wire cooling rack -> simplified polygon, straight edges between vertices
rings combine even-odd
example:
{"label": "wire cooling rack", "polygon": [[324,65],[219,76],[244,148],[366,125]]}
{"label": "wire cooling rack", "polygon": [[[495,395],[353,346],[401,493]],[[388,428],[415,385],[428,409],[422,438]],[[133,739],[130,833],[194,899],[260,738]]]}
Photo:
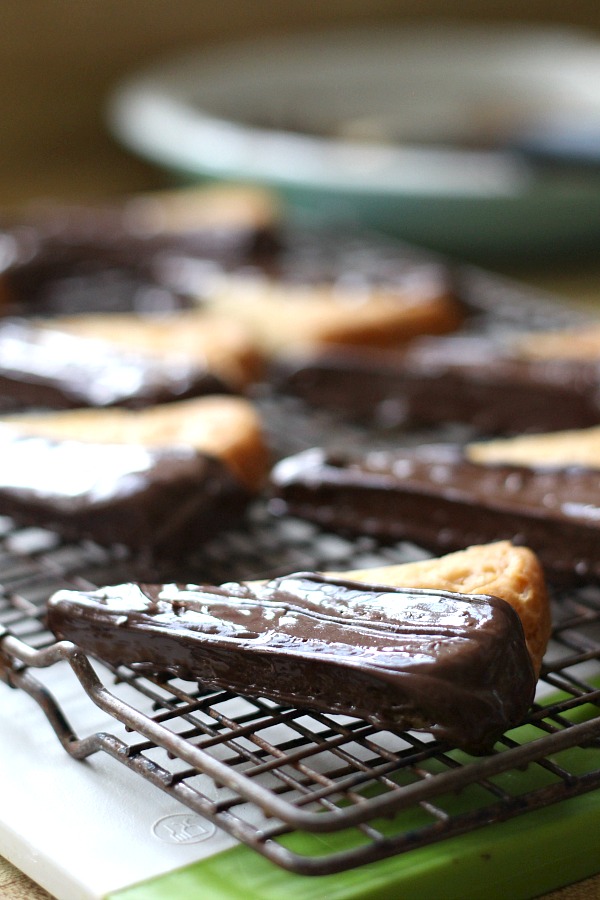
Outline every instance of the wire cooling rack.
{"label": "wire cooling rack", "polygon": [[[0,676],[6,684],[31,696],[40,705],[40,727],[52,727],[67,752],[79,759],[102,752],[286,870],[309,875],[330,874],[421,847],[536,810],[600,787],[600,586],[589,585],[553,592],[554,633],[528,720],[502,737],[489,757],[472,757],[422,734],[378,729],[365,721],[282,706],[264,699],[237,696],[225,691],[204,691],[194,683],[143,677],[123,666],[113,671],[88,657],[69,642],[56,643],[44,625],[46,599],[58,588],[85,589],[135,578],[137,563],[118,548],[102,549],[91,543],[67,544],[43,530],[17,528],[9,519],[0,519]],[[346,539],[292,518],[273,518],[263,500],[253,504],[243,522],[201,549],[176,572],[177,581],[220,582],[309,570],[343,570],[408,561],[428,555],[420,547],[404,542],[382,546],[371,538]],[[357,447],[394,440],[395,434],[378,434],[265,393],[257,398],[277,457],[323,442]],[[479,328],[563,324],[565,314],[547,300],[478,270],[459,268],[455,273],[462,293],[474,307]],[[69,722],[69,702],[53,696],[44,677],[55,666],[69,667],[89,701],[107,713],[115,727],[100,733],[76,733]],[[444,429],[444,438],[453,438],[452,429]],[[415,433],[414,441],[432,437]]]}
{"label": "wire cooling rack", "polygon": [[[142,677],[122,666],[113,672],[95,663],[69,642],[56,643],[44,626],[45,600],[53,590],[64,587],[81,588],[115,579],[125,562],[94,546],[45,545],[46,534],[14,530],[7,521],[0,549],[3,586],[0,601],[0,628],[5,629],[0,654],[0,673],[8,685],[26,692],[37,701],[67,752],[80,759],[99,752],[106,753],[183,804],[286,869],[303,874],[329,874],[429,844],[584,793],[600,786],[600,586],[590,586],[555,595],[555,632],[543,671],[537,698],[525,723],[502,737],[491,756],[473,758],[424,735],[379,730],[364,721],[284,707],[267,700],[237,697],[226,691],[202,691],[195,684]],[[349,542],[291,520],[273,524],[265,507],[256,505],[244,526],[220,543],[221,560],[206,548],[206,566],[218,582],[221,568],[227,568],[228,578],[268,573],[292,563],[305,564],[319,546],[321,567],[416,558],[418,548],[402,544],[381,549],[367,541]],[[90,701],[114,718],[114,731],[76,735],[68,722],[69,711],[44,687],[44,668],[68,664]],[[288,838],[303,834],[301,850]],[[336,837],[323,845],[322,834]],[[256,552],[268,546],[269,558]]]}

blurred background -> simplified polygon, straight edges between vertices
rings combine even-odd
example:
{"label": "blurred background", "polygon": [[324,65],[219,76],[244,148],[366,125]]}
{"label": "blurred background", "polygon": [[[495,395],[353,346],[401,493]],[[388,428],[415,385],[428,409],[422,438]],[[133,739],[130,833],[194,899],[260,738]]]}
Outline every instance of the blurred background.
{"label": "blurred background", "polygon": [[[376,23],[477,23],[487,26],[505,24],[568,26],[600,38],[600,4],[595,0],[577,0],[568,4],[543,0],[494,0],[483,4],[474,0],[458,0],[451,4],[438,0],[333,0],[320,4],[304,2],[278,3],[273,0],[222,0],[218,3],[199,3],[192,0],[110,0],[80,3],[69,0],[28,0],[24,3],[6,2],[0,10],[0,60],[2,68],[0,95],[1,140],[0,145],[0,206],[11,209],[39,196],[73,200],[96,200],[135,191],[169,186],[171,177],[159,166],[143,161],[113,138],[106,124],[106,101],[116,85],[136,71],[181,51],[209,49],[239,39],[317,31],[323,27],[369,25]],[[581,259],[574,260],[578,271],[561,259],[559,281],[564,268],[580,296],[597,293],[596,268],[588,253],[583,272]],[[526,274],[545,285],[546,268]],[[504,260],[503,268],[511,270],[511,260]]]}
{"label": "blurred background", "polygon": [[13,204],[48,192],[75,198],[91,198],[126,190],[147,188],[162,184],[165,177],[159,170],[141,163],[121,149],[108,133],[103,113],[108,94],[122,78],[159,58],[187,48],[194,49],[252,36],[314,30],[322,26],[379,22],[473,21],[486,23],[515,22],[576,26],[600,33],[600,4],[595,0],[574,0],[568,4],[550,0],[487,0],[456,0],[451,5],[443,0],[333,0],[320,4],[307,2],[279,3],[274,0],[221,0],[217,3],[173,0],[108,0],[74,3],[70,0],[28,0],[22,3],[8,1],[0,9],[0,60],[2,75],[0,102],[1,139],[0,146],[0,203]]}

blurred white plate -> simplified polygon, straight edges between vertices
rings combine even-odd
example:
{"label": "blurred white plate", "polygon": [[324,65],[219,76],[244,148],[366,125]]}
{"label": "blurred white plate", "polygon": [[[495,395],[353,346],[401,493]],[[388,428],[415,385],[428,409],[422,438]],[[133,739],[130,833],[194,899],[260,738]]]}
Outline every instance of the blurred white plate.
{"label": "blurred white plate", "polygon": [[264,39],[195,52],[157,64],[120,84],[110,100],[108,116],[113,133],[131,150],[188,179],[215,179],[251,182],[280,189],[296,212],[373,226],[422,244],[470,258],[568,254],[596,247],[600,234],[600,164],[577,168],[558,158],[542,165],[513,146],[535,146],[535,136],[547,133],[569,134],[572,125],[600,126],[600,42],[576,31],[519,27],[435,26],[376,27]]}

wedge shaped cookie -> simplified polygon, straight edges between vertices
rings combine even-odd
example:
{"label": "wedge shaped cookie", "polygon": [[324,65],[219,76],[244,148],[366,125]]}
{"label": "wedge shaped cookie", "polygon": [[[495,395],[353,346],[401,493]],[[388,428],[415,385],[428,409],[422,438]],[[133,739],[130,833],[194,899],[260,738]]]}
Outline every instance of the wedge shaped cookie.
{"label": "wedge shaped cookie", "polygon": [[333,283],[293,283],[267,277],[228,276],[216,279],[199,301],[216,315],[230,317],[245,325],[266,355],[276,357],[302,348],[341,345],[384,347],[406,342],[421,334],[443,334],[457,328],[463,317],[463,309],[449,292],[446,282],[436,272],[392,286],[379,285],[351,287]]}
{"label": "wedge shaped cookie", "polygon": [[207,394],[240,393],[260,377],[262,369],[261,356],[243,328],[233,321],[206,317],[198,311],[180,311],[161,316],[137,316],[133,314],[99,314],[47,320],[6,319],[0,322],[0,401],[6,410],[28,407],[60,409],[87,406],[97,407],[120,406],[135,408]]}
{"label": "wedge shaped cookie", "polygon": [[170,277],[184,258],[210,260],[230,267],[243,266],[270,258],[279,246],[281,211],[277,198],[264,189],[228,185],[138,194],[107,205],[69,205],[45,202],[33,205],[0,228],[0,310],[19,315],[42,315],[126,311],[144,312],[173,309],[188,305]]}
{"label": "wedge shaped cookie", "polygon": [[550,577],[556,581],[600,578],[600,428],[591,428],[465,445],[430,445],[387,452],[372,452],[356,457],[328,453],[321,449],[309,450],[278,463],[272,474],[274,513],[284,511],[315,522],[328,529],[375,535],[381,539],[408,539],[440,553],[480,543],[505,539],[531,547],[539,556]]}
{"label": "wedge shaped cookie", "polygon": [[[48,624],[58,638],[71,640],[90,653],[114,665],[126,664],[138,671],[197,680],[208,687],[223,688],[252,696],[265,696],[285,704],[365,718],[382,727],[430,731],[438,738],[475,753],[487,752],[503,732],[521,722],[534,696],[536,677],[520,620],[510,601],[491,595],[428,587],[428,581],[450,576],[457,563],[441,566],[437,561],[405,574],[411,587],[397,587],[404,578],[397,568],[375,570],[376,582],[368,571],[332,575],[297,573],[261,583],[230,583],[222,585],[119,585],[89,592],[60,591],[48,602]],[[495,580],[490,573],[497,567],[497,550],[487,562],[484,548],[470,557],[473,584],[493,582],[528,608],[532,627],[536,603],[540,620],[545,614],[546,599],[543,582],[532,560],[527,561],[533,578],[529,581],[517,564]]]}
{"label": "wedge shaped cookie", "polygon": [[208,538],[241,515],[251,497],[260,490],[268,468],[268,453],[257,414],[249,403],[241,398],[212,396],[134,411],[80,409],[54,413],[16,415],[0,419],[0,444],[2,463],[0,474],[0,513],[14,518],[18,523],[46,527],[74,540],[91,539],[103,544],[123,544],[135,549],[176,556]]}
{"label": "wedge shaped cookie", "polygon": [[275,247],[283,213],[281,204],[275,193],[258,186],[227,184],[210,185],[152,192],[130,197],[122,205],[122,220],[128,232],[140,236],[157,236],[185,239],[193,244],[196,239],[200,250],[229,246],[251,256],[265,249],[270,250]]}
{"label": "wedge shaped cookie", "polygon": [[[434,424],[455,422],[471,424],[482,434],[540,432],[560,428],[587,427],[600,423],[600,353],[586,355],[583,339],[574,342],[568,357],[564,346],[557,347],[559,336],[547,336],[536,345],[532,335],[530,352],[525,354],[516,343],[472,335],[453,336],[416,339],[403,349],[373,351],[363,348],[333,348],[279,357],[271,367],[270,378],[278,390],[300,397],[311,406],[327,408],[368,422]],[[542,347],[548,350],[548,356],[541,356]]]}

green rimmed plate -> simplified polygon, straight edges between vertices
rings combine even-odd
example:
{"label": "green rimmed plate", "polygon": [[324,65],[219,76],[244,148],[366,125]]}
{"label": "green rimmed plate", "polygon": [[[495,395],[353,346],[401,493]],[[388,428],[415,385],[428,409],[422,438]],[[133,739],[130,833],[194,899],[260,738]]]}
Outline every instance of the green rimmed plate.
{"label": "green rimmed plate", "polygon": [[261,184],[282,191],[295,215],[374,227],[428,247],[477,261],[577,254],[594,249],[600,236],[600,165],[596,171],[593,145],[583,168],[559,154],[535,153],[535,135],[600,123],[600,42],[584,33],[563,29],[502,26],[409,25],[350,29],[256,40],[202,50],[162,62],[125,80],[110,97],[107,119],[114,134],[128,148],[187,180],[219,179]]}

